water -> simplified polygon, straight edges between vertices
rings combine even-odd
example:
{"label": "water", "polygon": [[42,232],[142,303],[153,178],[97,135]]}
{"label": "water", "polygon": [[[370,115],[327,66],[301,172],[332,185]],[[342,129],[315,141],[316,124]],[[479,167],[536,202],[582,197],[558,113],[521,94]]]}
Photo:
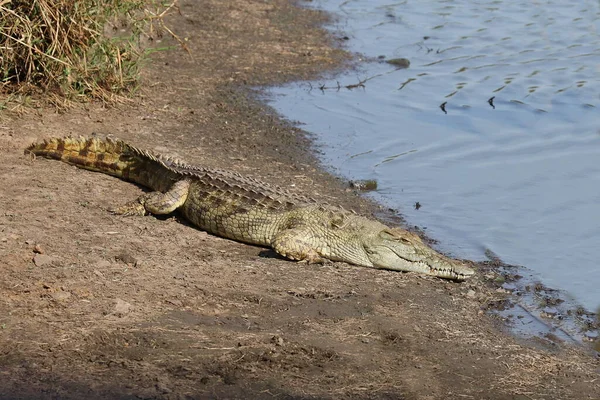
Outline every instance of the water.
{"label": "water", "polygon": [[[562,288],[591,310],[600,305],[600,2],[596,1],[563,1],[383,0],[316,0],[308,4],[340,15],[332,28],[336,37],[349,36],[348,48],[365,56],[359,70],[320,82],[294,84],[272,90],[272,105],[289,119],[301,121],[305,130],[316,133],[325,163],[349,179],[376,179],[380,185],[375,197],[400,211],[411,225],[426,226],[428,235],[440,241],[440,249],[456,256],[478,260],[485,259],[484,249],[490,249],[507,263],[523,265],[535,272],[549,287]],[[388,58],[407,57],[411,63],[410,69],[397,69],[377,59],[381,54]],[[371,77],[363,86],[349,91],[343,87]],[[334,88],[339,81],[343,88],[319,90],[320,85]],[[439,107],[445,102],[446,115]],[[417,201],[423,206],[417,210],[414,206]]]}

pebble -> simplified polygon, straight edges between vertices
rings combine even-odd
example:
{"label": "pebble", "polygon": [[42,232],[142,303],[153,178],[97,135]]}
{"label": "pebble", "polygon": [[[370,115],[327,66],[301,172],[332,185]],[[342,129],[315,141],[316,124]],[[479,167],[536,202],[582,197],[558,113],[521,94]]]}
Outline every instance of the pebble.
{"label": "pebble", "polygon": [[129,313],[131,310],[133,306],[129,303],[119,298],[117,298],[113,313],[114,314],[118,316],[122,316]]}
{"label": "pebble", "polygon": [[390,59],[386,61],[387,63],[395,66],[399,68],[407,68],[410,66],[410,62],[408,59],[404,58],[393,58],[395,59]]}
{"label": "pebble", "polygon": [[355,190],[362,191],[372,191],[377,190],[377,181],[375,180],[369,179],[371,180],[353,180],[349,181],[349,184],[350,188]]}
{"label": "pebble", "polygon": [[70,298],[71,297],[71,293],[67,291],[59,291],[52,293],[51,296],[54,300],[59,301],[64,301]]}
{"label": "pebble", "polygon": [[271,340],[276,346],[282,346],[284,343],[284,339],[277,335],[275,336],[273,336]]}
{"label": "pebble", "polygon": [[126,252],[122,252],[114,258],[117,258],[115,259],[121,261],[126,264],[136,266],[137,264],[137,259],[131,255],[132,254]]}
{"label": "pebble", "polygon": [[49,256],[44,254],[36,254],[33,259],[34,263],[37,267],[43,267],[50,266],[54,261],[54,257]]}
{"label": "pebble", "polygon": [[[96,264],[96,269],[97,271],[106,270],[110,268],[111,267],[111,263],[109,261],[105,260],[99,260]],[[96,275],[98,275],[97,273]]]}

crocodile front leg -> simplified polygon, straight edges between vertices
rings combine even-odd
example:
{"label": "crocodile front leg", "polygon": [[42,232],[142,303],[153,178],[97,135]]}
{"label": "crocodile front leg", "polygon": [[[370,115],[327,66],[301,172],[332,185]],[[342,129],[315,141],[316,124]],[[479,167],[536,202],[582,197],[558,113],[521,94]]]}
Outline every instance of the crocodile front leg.
{"label": "crocodile front leg", "polygon": [[325,259],[320,255],[313,244],[316,238],[312,238],[313,232],[307,227],[298,227],[284,230],[278,233],[272,241],[271,246],[277,253],[289,259],[300,261],[305,261],[309,263],[324,263]]}
{"label": "crocodile front leg", "polygon": [[116,214],[127,216],[137,215],[142,216],[148,213],[159,215],[170,214],[185,203],[188,196],[189,187],[191,182],[186,179],[174,183],[168,191],[164,193],[158,191],[144,194],[135,200],[116,208],[110,211]]}

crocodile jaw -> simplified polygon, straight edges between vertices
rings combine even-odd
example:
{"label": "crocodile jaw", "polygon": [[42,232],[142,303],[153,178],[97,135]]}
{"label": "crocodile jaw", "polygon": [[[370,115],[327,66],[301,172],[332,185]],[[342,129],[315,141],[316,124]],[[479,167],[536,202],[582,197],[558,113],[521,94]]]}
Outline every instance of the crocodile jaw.
{"label": "crocodile jaw", "polygon": [[388,264],[374,263],[375,267],[387,269],[395,269],[403,271],[420,273],[446,279],[461,281],[465,280],[474,274],[473,270],[457,262],[446,262],[438,264],[434,266],[424,261],[412,261],[404,259],[397,259],[393,266],[389,266]]}
{"label": "crocodile jaw", "polygon": [[366,239],[363,243],[367,256],[374,267],[385,269],[420,273],[458,281],[465,280],[474,274],[474,270],[456,261],[450,259],[440,254],[423,243],[417,235],[401,229],[391,229],[387,228],[382,230],[377,234]]}

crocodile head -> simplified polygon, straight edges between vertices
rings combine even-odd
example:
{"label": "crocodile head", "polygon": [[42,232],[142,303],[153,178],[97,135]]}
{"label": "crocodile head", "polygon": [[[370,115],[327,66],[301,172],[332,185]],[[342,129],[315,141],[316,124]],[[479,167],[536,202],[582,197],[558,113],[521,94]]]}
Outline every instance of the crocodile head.
{"label": "crocodile head", "polygon": [[425,244],[417,235],[402,229],[394,229],[385,227],[364,238],[362,243],[367,256],[374,267],[391,270],[410,271],[458,281],[464,280],[474,274],[474,270],[458,262],[440,254]]}

